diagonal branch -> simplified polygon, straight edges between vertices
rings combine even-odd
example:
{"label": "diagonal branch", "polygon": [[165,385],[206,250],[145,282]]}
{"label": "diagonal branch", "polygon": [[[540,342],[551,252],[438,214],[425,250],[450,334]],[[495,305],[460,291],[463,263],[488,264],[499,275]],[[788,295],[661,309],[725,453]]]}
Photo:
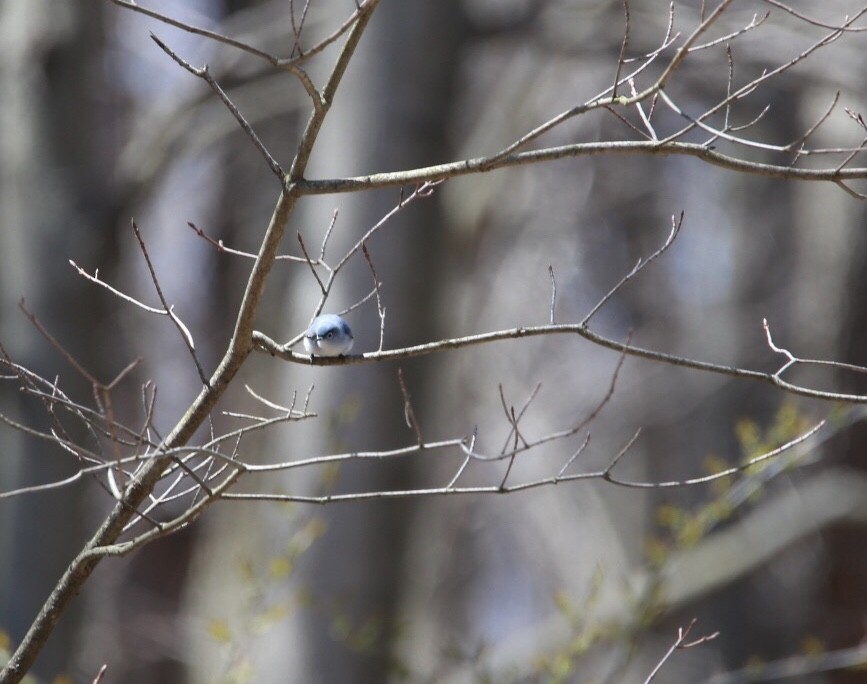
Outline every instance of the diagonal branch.
{"label": "diagonal branch", "polygon": [[[194,67],[180,57],[155,35],[152,33],[150,38],[180,66],[195,76],[204,80],[214,91],[236,119],[241,127],[265,159],[272,171],[282,184],[285,180],[285,174],[282,168],[262,142],[240,111],[228,95],[211,75],[207,64],[200,68]],[[322,104],[316,104],[315,108],[320,108]]]}
{"label": "diagonal branch", "polygon": [[151,277],[152,281],[165,313],[175,325],[190,353],[202,383],[207,386],[208,380],[196,353],[192,335],[186,326],[173,311],[173,307],[168,305],[157,277],[156,272],[136,222],[132,219],[131,224]]}
{"label": "diagonal branch", "polygon": [[[248,281],[238,312],[233,334],[222,359],[210,379],[163,442],[162,455],[147,463],[125,489],[124,499],[118,502],[78,555],[74,558],[53,589],[15,651],[0,673],[0,680],[5,684],[16,684],[25,676],[72,599],[81,589],[105,553],[102,549],[115,543],[139,506],[155,488],[172,457],[165,453],[175,447],[186,444],[206,419],[252,350],[253,325],[268,275],[275,260],[278,247],[300,194],[295,184],[302,177],[317,137],[341,79],[368,23],[379,1],[370,0],[358,8],[358,17],[352,26],[325,89],[325,104],[322,108],[314,107],[309,123],[303,134],[289,177],[291,184],[281,192]],[[212,500],[206,497],[195,506],[198,513]]]}

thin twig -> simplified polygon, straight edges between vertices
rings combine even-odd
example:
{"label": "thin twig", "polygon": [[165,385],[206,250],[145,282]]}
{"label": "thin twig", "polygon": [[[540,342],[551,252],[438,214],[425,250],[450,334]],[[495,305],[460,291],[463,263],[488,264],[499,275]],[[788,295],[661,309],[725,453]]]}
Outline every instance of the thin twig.
{"label": "thin twig", "polygon": [[[515,435],[516,439],[518,435],[518,429],[517,424],[523,417],[531,404],[538,395],[542,385],[540,381],[533,389],[525,401],[522,407],[516,417],[513,406],[510,410],[507,406],[502,385],[498,384],[498,389],[502,407],[507,420],[510,424],[511,428],[500,451],[501,455],[505,454],[509,443]],[[528,443],[521,435],[520,438],[526,447]],[[513,451],[518,447],[516,446]]]}
{"label": "thin twig", "polygon": [[378,351],[382,351],[384,343],[385,316],[386,312],[382,305],[380,291],[380,283],[371,257],[366,244],[362,243],[361,249],[365,259],[370,269],[374,283],[374,290],[376,297],[377,309],[380,322],[380,333]]}
{"label": "thin twig", "polygon": [[325,263],[325,253],[327,244],[337,220],[339,211],[336,207],[332,214],[332,216],[322,241],[320,251],[319,261]]}
{"label": "thin twig", "polygon": [[649,264],[664,253],[673,244],[679,233],[683,223],[684,217],[683,210],[678,218],[673,215],[671,219],[672,226],[671,230],[664,244],[647,258],[639,260],[630,272],[625,275],[610,291],[603,296],[585,317],[581,321],[582,326],[588,325],[590,320],[619,290]]}
{"label": "thin twig", "polygon": [[97,674],[93,680],[92,684],[100,684],[101,681],[104,675],[107,670],[107,664],[103,664]]}
{"label": "thin twig", "polygon": [[800,157],[803,146],[807,140],[831,115],[839,101],[840,95],[839,89],[835,94],[829,107],[818,119],[813,125],[808,128],[804,134],[789,144],[790,149],[798,148],[795,156],[792,161],[792,166],[796,163]]}
{"label": "thin twig", "polygon": [[423,448],[424,442],[421,432],[419,423],[413,408],[410,395],[405,383],[402,369],[398,367],[398,378],[400,387],[404,402],[404,414],[407,426],[414,430],[419,448]]}
{"label": "thin twig", "polygon": [[746,25],[736,30],[705,43],[696,45],[690,48],[688,52],[695,52],[708,49],[720,44],[727,43],[736,38],[762,25],[770,16],[770,12],[766,12],[760,19],[755,13],[750,22]]}
{"label": "thin twig", "polygon": [[776,371],[775,376],[779,377],[790,367],[796,364],[809,365],[821,365],[828,366],[844,370],[863,374],[867,374],[867,368],[862,366],[829,360],[811,359],[804,359],[796,357],[789,351],[783,348],[778,347],[773,341],[767,319],[763,319],[762,323],[768,344],[772,351],[786,356],[787,361],[781,368]]}
{"label": "thin twig", "polygon": [[561,468],[558,473],[555,479],[555,483],[560,480],[571,465],[578,457],[589,445],[591,438],[590,434],[588,433],[584,440],[575,452],[573,452]]}
{"label": "thin twig", "polygon": [[[219,251],[228,254],[242,257],[254,260],[258,257],[256,254],[242,251],[227,247],[221,239],[219,240],[213,238],[195,224],[187,221],[187,225],[200,237],[213,246]],[[286,260],[302,263],[306,263],[305,258],[292,255],[275,255],[275,261]],[[312,262],[317,265],[320,262]],[[155,311],[162,313],[159,309]]]}
{"label": "thin twig", "polygon": [[[564,475],[560,474],[505,486],[491,485],[457,488],[454,484],[467,465],[466,459],[448,485],[441,487],[401,490],[379,490],[314,496],[276,493],[244,492],[229,492],[221,494],[220,498],[231,500],[293,502],[324,505],[343,502],[414,497],[454,495],[507,494],[569,482],[601,479],[618,486],[650,489],[686,486],[706,483],[725,478],[736,472],[742,472],[764,459],[772,458],[801,443],[816,432],[824,424],[824,421],[794,440],[768,453],[735,467],[704,477],[675,482],[633,482],[620,480],[611,476],[610,466],[603,470]],[[322,464],[348,458],[381,458],[385,456],[397,456],[420,451],[418,444],[403,449],[365,454],[355,454],[321,457],[307,460],[304,465]],[[276,470],[297,464],[281,464],[281,467],[271,466],[243,466],[246,472]],[[461,439],[426,445],[426,449],[458,444],[467,452],[465,440]],[[637,432],[620,451],[614,461],[620,461],[637,439]]]}
{"label": "thin twig", "polygon": [[305,245],[302,234],[299,230],[296,235],[298,241],[305,259],[314,277],[319,285],[323,298],[327,297],[328,289],[321,279],[317,272],[313,262],[310,257]]}
{"label": "thin twig", "polygon": [[358,20],[363,12],[367,12],[371,10],[372,0],[363,0],[360,2],[356,2],[356,11],[351,15],[335,30],[314,46],[305,51],[300,50],[297,56],[286,59],[278,59],[276,66],[282,68],[291,69],[291,67],[300,63],[323,51],[351,29]]}
{"label": "thin twig", "polygon": [[625,451],[620,453],[604,472],[603,479],[613,484],[630,488],[651,489],[676,488],[704,484],[736,474],[764,461],[774,458],[779,455],[806,441],[822,428],[828,421],[822,420],[802,434],[782,445],[736,466],[709,475],[681,480],[654,482],[640,482],[624,480],[615,477],[610,473]]}
{"label": "thin twig", "polygon": [[148,268],[151,279],[164,310],[179,332],[193,360],[203,385],[208,386],[208,379],[196,353],[194,341],[189,330],[173,311],[173,307],[168,304],[164,295],[141,233],[135,221],[131,219],[131,225]]}
{"label": "thin twig", "polygon": [[867,194],[858,192],[851,188],[851,187],[841,180],[834,183],[848,194],[854,198],[858,200],[867,200]]}
{"label": "thin twig", "polygon": [[116,296],[148,312],[162,315],[166,315],[166,311],[158,308],[149,306],[118,290],[99,278],[99,269],[95,270],[93,275],[90,274],[70,259],[69,263],[81,276],[94,283],[104,288]]}
{"label": "thin twig", "polygon": [[[698,127],[708,132],[712,133],[715,138],[721,138],[738,144],[743,146],[778,152],[784,152],[788,151],[787,146],[777,145],[755,141],[732,135],[723,130],[715,128],[703,122],[702,119],[707,116],[707,112],[697,118],[690,115],[683,111],[664,91],[660,91],[659,95],[671,110],[688,121],[693,126]],[[728,102],[731,98],[726,98],[724,102]],[[683,133],[678,132],[677,137]]]}
{"label": "thin twig", "polygon": [[22,298],[19,303],[19,307],[25,315],[42,335],[67,361],[83,377],[93,386],[101,386],[100,382],[75,359],[72,355],[41,323],[34,314],[26,308],[25,300]]}
{"label": "thin twig", "polygon": [[[663,142],[666,143],[676,140],[692,129],[699,125],[699,121],[706,119],[732,100],[740,99],[757,88],[760,84],[788,70],[811,55],[816,51],[831,44],[840,38],[844,34],[842,30],[837,29],[819,39],[788,61],[770,70],[763,70],[760,76],[747,83],[723,100],[705,111],[698,119],[690,120],[690,124],[682,129],[668,136]],[[867,5],[851,17],[847,17],[844,25],[850,25],[867,12]],[[732,142],[747,144],[740,139],[736,139]],[[654,92],[662,92],[662,85]],[[710,127],[702,126],[708,128],[712,132],[717,132]],[[837,180],[833,176],[827,180]],[[756,142],[752,146],[759,146]]]}
{"label": "thin twig", "polygon": [[303,55],[283,59],[243,42],[213,31],[192,25],[169,16],[143,7],[132,0],[108,0],[119,6],[145,15],[179,29],[228,45],[264,60],[276,68],[290,72],[298,78],[303,87],[310,97],[315,107],[322,107],[321,97],[307,73],[301,68],[300,63],[314,54],[318,53],[342,35],[352,24],[358,16],[358,12],[354,13],[340,29]]}
{"label": "thin twig", "polygon": [[797,11],[789,5],[777,0],[761,0],[767,3],[785,11],[803,21],[818,27],[829,29],[836,31],[857,33],[867,31],[867,26],[861,27],[850,27],[847,22],[842,25],[836,25],[823,22]]}
{"label": "thin twig", "polygon": [[453,488],[464,471],[472,459],[471,453],[473,452],[478,432],[478,428],[475,426],[467,446],[467,454],[455,474],[446,486],[446,490]]}
{"label": "thin twig", "polygon": [[[867,145],[867,136],[862,141],[857,149],[852,151],[836,168],[838,172],[848,165],[851,160],[855,158],[856,155],[863,151]],[[848,117],[853,120],[863,129],[867,132],[867,124],[861,114],[852,110],[847,107],[843,108]]]}
{"label": "thin twig", "polygon": [[623,0],[624,20],[624,30],[615,72],[614,81],[611,90],[612,99],[617,97],[617,89],[620,82],[621,71],[625,61],[626,51],[629,43],[630,27],[630,13],[628,0]]}
{"label": "thin twig", "polygon": [[552,326],[556,323],[555,312],[557,289],[553,266],[549,264],[548,270],[551,282],[551,294],[550,311],[549,322]]}
{"label": "thin twig", "polygon": [[[650,116],[646,114],[642,105],[641,101],[636,101],[635,106],[644,125],[647,130],[649,139],[654,140],[658,140],[658,137],[654,128],[650,120]],[[634,80],[630,78],[628,81],[630,87],[630,91],[633,96],[637,95],[637,89],[636,91]],[[656,100],[655,97],[651,102],[655,104]]]}
{"label": "thin twig", "polygon": [[249,385],[245,384],[244,386],[246,391],[255,399],[266,406],[274,410],[282,413],[286,416],[302,416],[306,414],[296,411],[294,407],[297,396],[297,392],[293,392],[293,399],[291,405],[288,407],[283,406],[263,397],[254,391]]}
{"label": "thin twig", "polygon": [[685,641],[697,621],[694,617],[690,622],[686,629],[678,628],[678,637],[666,653],[653,669],[643,684],[649,684],[656,676],[663,666],[676,650],[681,650],[691,648],[707,642],[716,638],[720,634],[717,632],[703,636],[691,642]]}
{"label": "thin twig", "polygon": [[[232,114],[247,136],[262,155],[282,186],[286,189],[286,175],[282,168],[262,142],[228,95],[211,75],[207,64],[200,68],[196,68],[181,58],[153,33],[151,33],[152,40],[178,64],[193,75],[205,80]],[[314,98],[314,102],[318,102],[318,98]]]}
{"label": "thin twig", "polygon": [[[500,457],[505,457],[510,438],[513,442],[509,458],[509,462],[500,484],[502,490],[505,486],[519,452],[519,441],[523,446],[523,450],[527,450],[529,447],[528,441],[523,438],[518,425],[520,418],[516,415],[514,407],[507,405],[502,384],[499,384],[498,387],[501,404],[506,418],[510,425],[510,431],[505,443],[500,453]],[[526,408],[535,396],[541,386],[539,383],[525,404],[524,409]]]}

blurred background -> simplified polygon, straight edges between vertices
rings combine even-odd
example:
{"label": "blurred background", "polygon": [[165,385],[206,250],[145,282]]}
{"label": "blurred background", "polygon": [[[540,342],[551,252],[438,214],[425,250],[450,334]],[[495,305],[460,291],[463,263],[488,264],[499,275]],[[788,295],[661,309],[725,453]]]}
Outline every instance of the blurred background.
{"label": "blurred background", "polygon": [[[780,445],[825,416],[834,419],[809,445],[748,474],[702,487],[638,490],[588,480],[504,496],[414,498],[327,506],[221,502],[189,529],[99,566],[35,664],[38,681],[90,681],[105,662],[108,682],[418,682],[643,681],[692,617],[695,637],[720,632],[715,641],[675,654],[663,670],[666,682],[760,682],[783,669],[800,682],[863,682],[867,620],[867,435],[862,412],[783,394],[771,387],[629,358],[573,472],[603,468],[640,427],[643,433],[617,471],[624,479],[662,481],[705,475]],[[200,389],[199,377],[175,329],[79,277],[69,259],[148,304],[158,302],[129,223],[137,219],[168,300],[191,330],[206,371],[212,371],[230,335],[251,260],[221,253],[187,227],[188,220],[235,249],[256,253],[279,190],[268,167],[206,85],[178,67],[148,38],[151,30],[195,66],[206,63],[276,157],[287,167],[310,107],[298,82],[252,58],[102,1],[3,0],[0,7],[0,341],[12,357],[89,403],[92,389],[18,310],[20,298],[73,356],[104,383],[139,355],[144,360],[111,396],[121,419],[140,422],[142,382],[157,386],[156,425],[166,435]],[[867,365],[867,205],[833,186],[734,173],[685,157],[603,155],[525,166],[451,180],[401,212],[369,243],[386,307],[385,348],[548,321],[553,268],[559,322],[578,322],[633,265],[663,244],[675,215],[686,212],[682,232],[672,249],[624,288],[593,319],[597,331],[649,348],[768,372],[781,366],[761,328],[767,317],[777,343],[804,357]],[[399,170],[494,153],[551,116],[593,97],[612,84],[623,35],[624,4],[610,0],[383,0],[350,67],[314,152],[308,178],[327,178]],[[569,335],[480,346],[400,363],[425,440],[478,434],[478,449],[496,453],[510,433],[499,393],[518,410],[541,384],[521,423],[527,439],[568,428],[587,417],[607,393],[619,356]],[[313,386],[310,407],[318,419],[276,428],[245,443],[244,458],[262,464],[349,450],[380,450],[412,444],[395,364],[305,368],[256,355],[248,361],[219,410],[254,410],[243,384],[284,405]],[[66,565],[113,504],[93,481],[57,490],[0,500],[0,628],[6,648],[18,642]],[[839,106],[810,140],[813,147],[857,147],[865,134],[841,108],[865,112],[866,33],[846,34],[736,104],[731,122],[743,125],[770,108],[743,136],[781,146],[799,138],[840,94]],[[389,462],[363,462],[245,479],[239,490],[307,494],[444,486],[456,473],[461,454],[437,452]],[[735,86],[790,60],[829,32],[759,0],[734,4],[708,38],[724,36],[771,10],[765,24],[731,42]],[[153,9],[287,56],[292,48],[289,1],[154,0]],[[328,256],[333,262],[400,200],[398,189],[304,198],[287,232],[283,252],[299,254],[295,233],[317,248],[337,210]],[[306,327],[319,296],[307,265],[283,261],[273,270],[256,328],[277,340],[289,339]],[[70,476],[77,467],[67,453],[2,427],[1,491]],[[690,56],[667,89],[696,115],[725,97],[729,66],[725,43]],[[534,146],[640,138],[622,119],[601,110],[555,128]],[[668,2],[649,0],[631,5],[628,57],[640,57],[661,45],[670,17]],[[586,431],[518,458],[509,482],[553,476],[586,437]],[[354,9],[349,1],[310,2],[303,38],[310,45],[337,28]],[[359,255],[342,272],[326,310],[339,311],[371,290],[370,270]],[[791,379],[829,390],[865,393],[865,377],[826,368],[796,370]],[[349,313],[358,352],[377,349],[380,329],[375,300]],[[45,410],[3,382],[0,411],[16,420],[45,428]],[[824,23],[837,24],[860,9],[858,0],[792,3]],[[702,2],[675,1],[674,31],[688,36],[706,10]],[[759,162],[788,164],[793,156],[717,142],[718,149]],[[506,463],[469,467],[461,484],[499,484]],[[333,49],[308,67],[320,85],[335,57]],[[653,121],[662,137],[684,122],[660,110]],[[801,159],[806,166],[836,167],[846,156]],[[216,413],[215,430],[238,427],[231,417]],[[637,81],[645,88],[660,71],[662,59]]]}

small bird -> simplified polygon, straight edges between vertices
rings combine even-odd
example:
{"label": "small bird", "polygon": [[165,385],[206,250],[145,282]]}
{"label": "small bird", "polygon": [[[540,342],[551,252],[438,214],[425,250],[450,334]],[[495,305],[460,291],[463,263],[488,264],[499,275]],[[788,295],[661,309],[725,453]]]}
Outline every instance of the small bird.
{"label": "small bird", "polygon": [[304,336],[303,342],[305,350],[313,356],[328,357],[342,356],[351,350],[354,340],[350,327],[342,317],[334,314],[324,314],[318,316],[313,320]]}

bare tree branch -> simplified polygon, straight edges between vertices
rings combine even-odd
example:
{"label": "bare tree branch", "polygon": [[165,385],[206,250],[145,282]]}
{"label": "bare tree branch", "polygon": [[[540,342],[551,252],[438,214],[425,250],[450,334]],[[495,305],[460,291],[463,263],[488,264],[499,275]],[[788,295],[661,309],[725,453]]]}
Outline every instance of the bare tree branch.
{"label": "bare tree branch", "polygon": [[[262,155],[280,183],[285,185],[286,179],[285,173],[280,165],[265,146],[228,95],[211,75],[207,64],[200,68],[196,68],[181,58],[155,35],[151,34],[152,40],[179,65],[192,74],[206,81],[233,115],[245,133]],[[323,108],[322,103],[314,97],[315,112],[321,112]]]}
{"label": "bare tree branch", "polygon": [[173,307],[169,306],[164,296],[155,271],[143,239],[137,225],[133,219],[131,225],[148,268],[155,289],[165,312],[178,330],[193,360],[202,383],[207,386],[208,380],[196,353],[195,346],[192,336],[189,330],[177,316],[173,311]]}
{"label": "bare tree branch", "polygon": [[[824,115],[786,146],[743,137],[770,111],[766,105],[756,116],[738,111],[745,98],[842,36],[867,30],[853,24],[867,12],[867,6],[837,24],[821,22],[777,0],[763,0],[802,22],[829,30],[788,61],[769,66],[742,86],[736,86],[734,58],[730,43],[764,26],[771,12],[754,14],[749,22],[718,30],[733,0],[721,0],[707,13],[703,2],[698,22],[684,37],[674,31],[674,3],[670,3],[667,30],[656,48],[639,57],[627,57],[632,38],[629,0],[623,2],[625,23],[613,79],[603,92],[540,123],[492,155],[400,171],[331,179],[306,179],[308,163],[343,76],[379,0],[358,1],[343,23],[308,49],[302,47],[310,0],[299,9],[290,0],[291,52],[282,58],[220,33],[188,24],[129,0],[110,0],[113,4],[249,54],[297,77],[311,101],[309,117],[287,172],[273,156],[206,66],[194,68],[154,35],[152,40],[182,68],[205,81],[227,108],[278,179],[280,193],[257,254],[230,249],[189,223],[199,236],[220,251],[254,260],[230,340],[210,379],[199,362],[192,335],[167,302],[137,225],[132,224],[162,307],[148,307],[70,262],[80,275],[141,309],[170,317],[191,353],[204,387],[164,439],[154,425],[156,387],[142,385],[140,415],[124,426],[114,415],[112,392],[139,364],[135,359],[109,383],[100,382],[21,304],[22,311],[45,338],[93,388],[92,407],[69,399],[57,379],[43,378],[17,364],[0,347],[1,380],[16,383],[28,400],[40,401],[50,423],[37,429],[0,413],[0,421],[30,437],[54,445],[64,459],[73,459],[77,469],[70,477],[0,492],[0,499],[59,489],[92,477],[112,500],[110,513],[60,579],[0,676],[1,682],[18,682],[25,675],[72,597],[78,593],[101,558],[122,555],[191,524],[214,502],[240,500],[289,501],[316,504],[408,497],[511,493],[568,482],[598,479],[620,487],[652,489],[701,485],[725,478],[790,451],[797,456],[826,423],[820,421],[796,437],[741,464],[703,476],[667,481],[631,481],[613,473],[640,437],[637,429],[603,469],[577,472],[576,460],[590,448],[589,426],[610,402],[626,356],[769,384],[786,393],[827,401],[867,405],[867,395],[823,391],[782,380],[783,373],[795,365],[820,365],[864,374],[867,368],[840,362],[800,358],[774,342],[767,321],[763,322],[768,347],[786,359],[776,372],[756,371],[652,350],[633,344],[631,331],[623,341],[591,331],[588,323],[641,270],[671,247],[684,221],[675,217],[666,242],[620,279],[578,323],[556,323],[557,286],[552,265],[549,324],[492,331],[384,351],[385,315],[379,280],[366,243],[409,203],[428,196],[446,179],[511,167],[593,155],[682,155],[743,174],[835,184],[855,199],[867,198],[850,184],[867,179],[867,137],[854,147],[807,148],[807,141],[832,116],[841,94],[837,93]],[[312,386],[303,399],[294,391],[290,401],[273,401],[247,387],[263,415],[224,410],[234,429],[219,431],[211,414],[252,350],[265,352],[291,362],[315,365],[381,363],[505,340],[563,334],[575,335],[620,354],[606,393],[587,416],[540,437],[531,434],[524,418],[541,390],[538,384],[518,408],[499,387],[507,434],[500,451],[487,452],[476,425],[468,435],[425,442],[402,370],[397,373],[407,421],[416,442],[398,449],[330,453],[267,464],[245,452],[254,432],[316,416],[309,409]],[[321,312],[344,265],[361,252],[373,277],[373,289],[349,310],[375,298],[381,325],[378,351],[335,358],[309,357],[290,350],[298,337],[282,345],[253,329],[266,281],[276,260],[306,263],[321,290],[315,313]],[[234,491],[246,474],[287,471],[351,461],[383,461],[442,452],[456,463],[445,486],[401,490],[363,491],[311,495],[284,490],[271,493]],[[331,266],[325,250],[338,216],[335,210],[315,260],[298,232],[302,256],[276,254],[300,197],[400,186],[399,201]],[[698,114],[690,115],[670,85],[694,54],[724,45],[729,65],[724,94]],[[580,143],[519,151],[565,122],[597,110],[613,113],[639,139]],[[548,443],[564,446],[564,456],[546,477],[519,481],[518,459]],[[346,37],[323,87],[319,90],[301,64]],[[716,633],[689,642],[692,620],[647,678],[649,684],[677,649],[689,648],[714,638]],[[462,487],[457,485],[471,462],[488,474],[487,484]],[[72,420],[86,429],[87,448],[77,443],[67,425]],[[805,156],[828,158],[822,168],[795,167]],[[685,136],[701,129],[711,134],[704,144],[685,142]],[[196,446],[187,444],[207,420],[211,432]],[[864,136],[867,125],[859,112],[844,109]],[[760,150],[775,161],[761,164],[746,157],[750,150]],[[712,147],[723,140],[728,153]],[[105,665],[93,681],[104,677]]]}
{"label": "bare tree branch", "polygon": [[[715,166],[744,174],[783,179],[817,182],[835,182],[867,179],[867,167],[833,168],[816,169],[755,162],[731,156],[697,143],[645,141],[615,141],[611,142],[577,143],[506,155],[492,162],[483,157],[402,171],[381,173],[342,178],[304,180],[298,183],[298,191],[304,194],[334,194],[401,186],[486,172],[496,169],[584,156],[613,155],[674,155],[694,157]],[[805,149],[800,155],[807,156],[813,153]],[[831,150],[835,153],[853,150]]]}
{"label": "bare tree branch", "polygon": [[805,387],[784,381],[776,374],[703,361],[649,349],[618,341],[599,334],[580,324],[559,324],[553,325],[520,327],[436,341],[403,348],[337,357],[312,357],[291,351],[288,345],[280,345],[260,331],[254,332],[253,339],[257,349],[288,361],[310,365],[345,365],[400,360],[461,348],[505,340],[556,334],[575,334],[593,343],[628,355],[677,366],[738,378],[761,381],[791,394],[829,401],[837,401],[856,404],[867,404],[867,395],[850,394],[824,391]]}
{"label": "bare tree branch", "polygon": [[703,636],[690,642],[686,641],[690,633],[696,622],[694,617],[685,629],[678,627],[678,634],[677,638],[667,652],[657,664],[646,679],[644,684],[650,684],[667,661],[673,654],[676,650],[691,648],[716,638],[720,634],[717,632]]}

